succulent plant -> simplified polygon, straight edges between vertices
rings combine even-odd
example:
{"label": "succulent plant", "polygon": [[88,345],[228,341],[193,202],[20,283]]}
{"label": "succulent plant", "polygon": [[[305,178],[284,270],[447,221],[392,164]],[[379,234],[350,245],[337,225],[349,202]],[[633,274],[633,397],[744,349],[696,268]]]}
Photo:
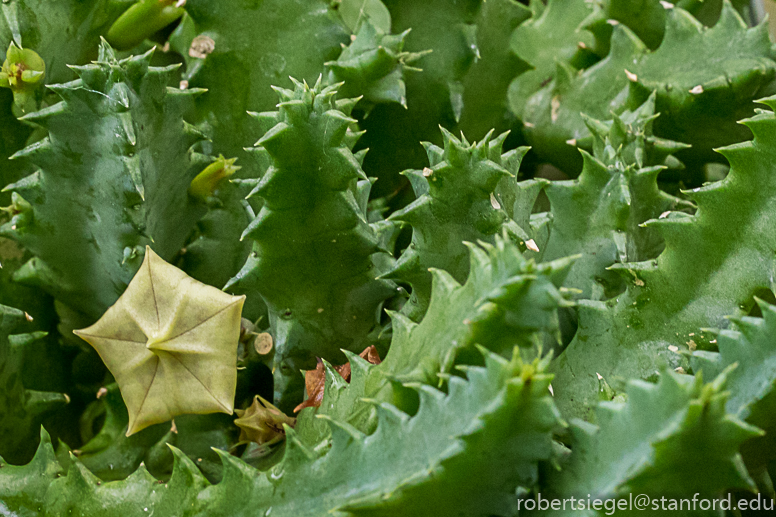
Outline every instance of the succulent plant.
{"label": "succulent plant", "polygon": [[[592,0],[98,0],[4,0],[0,6],[0,58],[0,514],[27,516],[438,516],[628,515],[664,504],[702,504],[678,515],[742,517],[749,498],[771,511],[776,497],[776,324],[775,257],[776,59],[768,32],[745,0]],[[703,510],[705,503],[732,505],[713,514]]]}

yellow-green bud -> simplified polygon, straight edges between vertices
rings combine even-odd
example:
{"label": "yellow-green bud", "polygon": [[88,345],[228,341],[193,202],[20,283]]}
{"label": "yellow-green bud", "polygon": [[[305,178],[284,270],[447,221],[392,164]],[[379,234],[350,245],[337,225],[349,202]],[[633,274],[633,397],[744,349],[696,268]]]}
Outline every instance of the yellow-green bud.
{"label": "yellow-green bud", "polygon": [[33,111],[36,107],[34,100],[34,95],[37,88],[42,84],[45,77],[45,62],[37,53],[30,49],[23,49],[16,46],[14,42],[11,42],[6,54],[6,59],[0,71],[0,87],[10,88],[13,93],[15,103],[24,111]]}
{"label": "yellow-green bud", "polygon": [[236,158],[226,159],[222,154],[217,159],[196,176],[192,181],[189,188],[189,194],[198,199],[203,201],[212,196],[221,180],[231,176],[242,167],[234,165]]}

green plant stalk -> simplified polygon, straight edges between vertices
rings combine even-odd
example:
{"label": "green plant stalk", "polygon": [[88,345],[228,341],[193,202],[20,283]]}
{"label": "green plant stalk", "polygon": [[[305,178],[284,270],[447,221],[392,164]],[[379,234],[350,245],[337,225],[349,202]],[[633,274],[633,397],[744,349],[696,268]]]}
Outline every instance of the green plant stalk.
{"label": "green plant stalk", "polygon": [[184,8],[180,6],[178,0],[139,0],[123,13],[110,27],[105,37],[110,44],[118,50],[128,50],[134,48],[150,36],[180,18],[185,12]]}

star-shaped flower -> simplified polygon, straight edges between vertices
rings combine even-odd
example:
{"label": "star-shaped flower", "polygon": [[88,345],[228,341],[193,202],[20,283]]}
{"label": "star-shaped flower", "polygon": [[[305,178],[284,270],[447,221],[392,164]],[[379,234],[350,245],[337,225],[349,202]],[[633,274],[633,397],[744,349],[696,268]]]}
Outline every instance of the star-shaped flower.
{"label": "star-shaped flower", "polygon": [[245,297],[232,296],[193,279],[177,268],[167,263],[147,246],[144,262],[120,299],[91,327],[74,332],[94,347],[116,380],[129,413],[128,436],[154,424],[167,421],[180,414],[192,413],[199,414],[218,412],[232,414],[236,387],[236,363],[242,308]]}

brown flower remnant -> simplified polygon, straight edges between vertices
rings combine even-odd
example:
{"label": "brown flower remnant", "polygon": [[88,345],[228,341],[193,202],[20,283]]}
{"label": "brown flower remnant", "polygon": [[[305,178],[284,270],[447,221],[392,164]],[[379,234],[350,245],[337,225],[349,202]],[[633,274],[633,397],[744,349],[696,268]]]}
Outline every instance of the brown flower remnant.
{"label": "brown flower remnant", "polygon": [[283,424],[293,427],[297,419],[289,417],[260,396],[256,395],[252,404],[245,410],[234,410],[238,417],[234,423],[242,430],[239,439],[239,443],[255,442],[259,444],[269,445],[284,439],[285,435]]}
{"label": "brown flower remnant", "polygon": [[[297,413],[307,407],[320,407],[323,399],[325,383],[325,369],[322,360],[318,358],[316,369],[307,371],[305,375],[305,383],[308,399],[304,401],[295,408],[293,412]],[[365,349],[359,356],[372,364],[381,364],[381,359],[374,345]],[[350,382],[351,378],[351,367],[350,362],[340,366],[334,366],[334,368],[343,378],[346,382]]]}

